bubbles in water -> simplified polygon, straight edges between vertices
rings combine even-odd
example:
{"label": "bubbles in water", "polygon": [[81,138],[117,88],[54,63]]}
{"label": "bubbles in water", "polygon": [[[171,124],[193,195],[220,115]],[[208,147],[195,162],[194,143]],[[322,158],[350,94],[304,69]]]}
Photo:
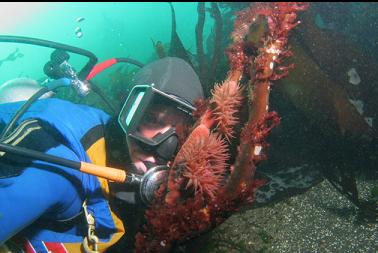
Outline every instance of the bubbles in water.
{"label": "bubbles in water", "polygon": [[85,18],[83,17],[78,17],[76,20],[76,22],[81,22],[85,20]]}
{"label": "bubbles in water", "polygon": [[[75,30],[75,34],[77,38],[81,38],[83,35],[83,31],[82,33],[81,27],[76,27]],[[80,23],[81,22],[85,20],[85,18],[83,17],[77,17],[76,20],[76,22]]]}
{"label": "bubbles in water", "polygon": [[81,38],[83,35],[82,31],[80,27],[76,27],[75,30],[75,34],[77,38]]}
{"label": "bubbles in water", "polygon": [[76,35],[77,38],[81,38],[83,35],[83,33],[81,32],[77,32]]}

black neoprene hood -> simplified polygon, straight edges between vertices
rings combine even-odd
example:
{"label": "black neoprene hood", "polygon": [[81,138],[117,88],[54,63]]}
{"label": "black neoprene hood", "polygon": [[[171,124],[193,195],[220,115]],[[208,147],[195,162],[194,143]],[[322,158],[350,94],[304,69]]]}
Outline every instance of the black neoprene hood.
{"label": "black neoprene hood", "polygon": [[165,93],[176,96],[191,104],[193,106],[195,100],[204,97],[202,87],[199,79],[197,75],[190,65],[182,59],[175,57],[165,57],[149,64],[145,66],[135,74],[130,90],[136,85],[154,84],[154,88],[155,88]]}

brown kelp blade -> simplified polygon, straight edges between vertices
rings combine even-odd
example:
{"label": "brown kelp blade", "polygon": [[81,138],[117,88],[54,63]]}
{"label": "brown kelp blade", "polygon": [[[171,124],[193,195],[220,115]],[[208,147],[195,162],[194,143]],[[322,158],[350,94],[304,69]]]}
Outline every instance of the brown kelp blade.
{"label": "brown kelp blade", "polygon": [[193,68],[193,65],[187,52],[180,38],[177,33],[176,28],[176,22],[175,11],[173,6],[171,2],[168,2],[170,6],[172,15],[172,25],[171,40],[170,44],[169,53],[168,51],[169,56],[173,56],[178,57],[184,60],[190,64]]}

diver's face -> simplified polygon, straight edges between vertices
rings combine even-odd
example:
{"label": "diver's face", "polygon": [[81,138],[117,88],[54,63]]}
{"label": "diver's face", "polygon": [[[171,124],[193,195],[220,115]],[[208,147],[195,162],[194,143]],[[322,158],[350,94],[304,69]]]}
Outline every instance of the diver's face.
{"label": "diver's face", "polygon": [[[184,124],[186,118],[180,113],[170,107],[161,105],[157,105],[154,109],[145,116],[138,128],[138,132],[145,138],[152,139],[159,134],[163,134],[173,127],[177,126],[179,124]],[[130,148],[131,148],[130,152],[131,158],[135,166],[138,168],[139,172],[144,173],[147,171],[147,168],[143,162],[147,161],[149,162],[156,163],[156,158],[153,153],[143,149],[137,142],[133,141]]]}
{"label": "diver's face", "polygon": [[163,134],[169,130],[172,126],[171,124],[167,124],[165,125],[152,127],[147,125],[141,125],[139,129],[139,131],[142,135],[143,136],[149,139],[151,139],[157,135],[159,134]]}
{"label": "diver's face", "polygon": [[[148,162],[156,163],[156,159],[154,155],[154,154],[142,149],[136,142],[132,142],[131,151],[131,157],[132,161],[137,168],[139,173],[144,173],[148,170],[146,166],[143,162],[149,161]],[[163,127],[156,128],[152,128],[147,126],[142,125],[140,128],[140,132],[144,137],[148,138],[152,138],[158,134],[163,134],[167,131],[173,126],[169,124]]]}

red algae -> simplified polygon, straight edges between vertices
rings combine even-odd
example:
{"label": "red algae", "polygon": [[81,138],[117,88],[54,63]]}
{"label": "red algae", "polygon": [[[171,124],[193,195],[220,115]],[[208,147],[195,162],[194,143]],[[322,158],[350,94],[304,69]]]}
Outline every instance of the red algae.
{"label": "red algae", "polygon": [[[237,211],[242,205],[254,202],[254,191],[265,183],[254,178],[256,167],[259,161],[266,159],[267,137],[271,131],[280,122],[277,113],[269,111],[269,92],[272,81],[285,77],[294,65],[280,66],[281,62],[292,55],[287,45],[290,31],[299,24],[296,13],[307,8],[309,4],[292,2],[288,3],[255,3],[238,13],[234,25],[234,30],[231,35],[233,42],[226,51],[229,60],[230,70],[224,82],[215,86],[210,101],[197,101],[199,112],[195,115],[198,119],[187,139],[183,144],[171,166],[167,183],[158,189],[154,202],[145,214],[147,223],[136,238],[136,252],[168,252],[174,244],[191,238],[214,227],[224,221],[231,213]],[[244,54],[250,46],[245,40],[250,30],[250,26],[263,21],[266,32],[260,32],[255,56]],[[248,119],[243,127],[236,116],[243,106],[248,107]],[[234,164],[227,164],[230,157],[229,148],[236,140],[239,144]],[[248,78],[247,88],[248,94],[244,94],[240,81],[243,76]],[[241,134],[236,134],[235,127],[242,127]]]}

